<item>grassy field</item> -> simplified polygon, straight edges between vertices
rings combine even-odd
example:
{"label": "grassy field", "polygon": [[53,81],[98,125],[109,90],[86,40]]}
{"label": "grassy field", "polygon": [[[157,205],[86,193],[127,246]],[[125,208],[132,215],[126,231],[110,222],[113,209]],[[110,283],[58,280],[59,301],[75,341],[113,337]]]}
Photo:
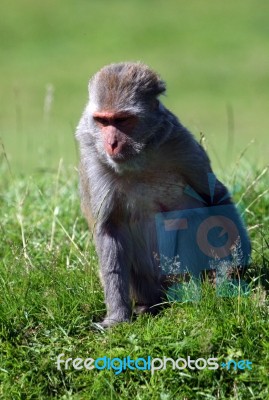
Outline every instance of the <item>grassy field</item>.
{"label": "grassy field", "polygon": [[[268,49],[269,26],[269,2],[249,0],[235,2],[156,0],[126,2],[122,0],[37,2],[32,0],[16,2],[2,0],[0,8],[0,135],[1,139],[0,162],[0,399],[135,399],[140,400],[269,399],[269,242],[268,143],[269,121],[268,117],[269,67]],[[159,72],[168,83],[168,94],[163,101],[197,137],[204,133],[206,146],[218,175],[231,191],[240,208],[244,210],[253,248],[252,260],[245,278],[249,283],[249,295],[226,298],[217,297],[213,287],[204,283],[200,302],[176,302],[157,316],[141,316],[129,324],[122,324],[106,331],[100,330],[96,324],[105,314],[104,299],[98,275],[98,259],[79,206],[76,147],[73,134],[86,100],[88,77],[104,64],[123,60],[143,60]],[[164,371],[125,371],[117,375],[113,370],[77,370],[73,368],[57,370],[56,359],[62,352],[66,358],[130,357],[134,359],[141,357],[202,358],[217,358],[219,364],[231,361],[250,360],[253,368],[241,370],[222,366],[216,370],[196,369],[173,370],[170,364]]]}
{"label": "grassy field", "polygon": [[[201,131],[208,137],[210,155],[218,167],[227,165],[250,140],[256,140],[246,158],[254,165],[263,164],[268,158],[268,140],[269,122],[268,115],[269,67],[268,48],[269,26],[268,22],[269,4],[267,0],[247,0],[222,2],[193,0],[186,2],[178,0],[137,0],[128,2],[121,0],[108,1],[64,0],[40,2],[32,0],[13,2],[2,0],[0,8],[0,52],[1,56],[0,71],[0,134],[14,169],[27,172],[40,168],[56,168],[61,157],[68,163],[76,163],[76,152],[73,137],[73,133],[87,98],[87,85],[89,77],[102,66],[108,63],[127,60],[142,60],[160,73],[167,82],[168,88],[167,97],[163,100],[198,137]],[[51,102],[48,98],[48,85],[52,86]],[[47,97],[47,107],[43,108]]]}
{"label": "grassy field", "polygon": [[[1,229],[0,253],[1,259],[0,300],[0,399],[46,399],[50,398],[69,399],[186,399],[269,399],[269,304],[267,295],[269,259],[268,213],[269,209],[268,193],[262,195],[268,188],[266,176],[262,171],[247,175],[242,186],[242,175],[234,175],[234,187],[237,187],[236,200],[242,199],[247,211],[248,221],[253,247],[253,257],[247,278],[250,283],[250,295],[227,298],[218,297],[210,285],[203,285],[201,301],[196,302],[174,303],[157,317],[143,316],[129,324],[123,324],[107,331],[100,330],[94,323],[104,316],[105,308],[97,270],[97,258],[84,221],[80,215],[77,188],[77,174],[74,168],[61,165],[58,173],[38,173],[26,178],[11,177],[4,159],[1,166],[2,179],[0,188]],[[130,357],[134,359],[141,357],[204,358],[217,358],[218,362],[249,360],[252,364],[252,370],[238,370],[223,368],[215,370],[173,370],[170,365],[164,371],[126,371],[116,376],[113,370],[86,370],[78,371],[73,368],[57,370],[56,363],[57,356],[63,353],[66,358]]]}

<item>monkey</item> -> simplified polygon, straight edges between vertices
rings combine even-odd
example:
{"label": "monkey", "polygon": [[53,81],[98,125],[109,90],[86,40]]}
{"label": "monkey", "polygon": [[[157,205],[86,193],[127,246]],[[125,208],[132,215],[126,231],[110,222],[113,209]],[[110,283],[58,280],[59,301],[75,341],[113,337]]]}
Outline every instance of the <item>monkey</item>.
{"label": "monkey", "polygon": [[[130,321],[132,314],[132,305],[136,304],[138,312],[149,312],[164,301],[165,280],[160,268],[160,254],[156,224],[156,216],[187,210],[206,210],[217,205],[223,198],[222,204],[235,208],[227,188],[219,180],[215,179],[213,204],[208,182],[208,175],[213,176],[210,160],[205,150],[188,130],[181,123],[177,117],[164,106],[159,97],[166,92],[166,84],[157,73],[141,62],[123,62],[105,66],[89,80],[89,99],[76,130],[80,153],[80,164],[79,168],[81,207],[91,230],[94,230],[94,238],[100,266],[101,280],[103,284],[107,313],[101,324],[105,328],[118,323]],[[249,254],[249,239],[242,223],[241,230]],[[185,248],[192,248],[194,240],[190,239]],[[167,229],[171,231],[171,219],[166,221]],[[237,238],[233,237],[230,247],[235,244]],[[195,250],[192,257],[196,257]]]}

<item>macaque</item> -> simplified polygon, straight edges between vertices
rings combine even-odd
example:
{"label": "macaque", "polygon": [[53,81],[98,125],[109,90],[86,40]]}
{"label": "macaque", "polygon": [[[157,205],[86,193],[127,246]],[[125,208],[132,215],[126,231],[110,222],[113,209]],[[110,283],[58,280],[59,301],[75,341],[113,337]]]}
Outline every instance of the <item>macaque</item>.
{"label": "macaque", "polygon": [[[136,305],[138,311],[142,312],[153,311],[154,307],[164,301],[164,277],[160,269],[160,254],[157,237],[156,215],[162,215],[174,211],[198,209],[215,206],[219,203],[235,208],[225,186],[215,178],[213,199],[209,189],[208,176],[213,174],[208,156],[202,147],[179,121],[159,100],[159,96],[165,92],[166,85],[155,72],[142,63],[125,62],[106,66],[93,76],[89,84],[89,100],[77,128],[76,135],[80,149],[80,189],[82,210],[94,235],[104,290],[107,314],[101,325],[108,327],[120,322],[129,321],[132,315],[132,305]],[[230,248],[237,242],[235,235],[230,242]],[[196,247],[195,237],[188,245]],[[174,229],[172,224],[167,221],[168,230]],[[247,235],[243,227],[244,239],[248,242]],[[190,188],[195,195],[190,196]]]}

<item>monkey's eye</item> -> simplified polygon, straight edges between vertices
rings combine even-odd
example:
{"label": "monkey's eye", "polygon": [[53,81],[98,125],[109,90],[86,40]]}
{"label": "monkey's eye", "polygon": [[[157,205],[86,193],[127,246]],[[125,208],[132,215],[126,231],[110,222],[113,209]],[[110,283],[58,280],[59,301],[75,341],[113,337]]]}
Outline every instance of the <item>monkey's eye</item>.
{"label": "monkey's eye", "polygon": [[116,125],[126,123],[128,121],[128,117],[121,117],[119,118],[115,118],[113,121]]}
{"label": "monkey's eye", "polygon": [[108,126],[110,123],[108,119],[103,117],[94,117],[95,122],[103,126]]}

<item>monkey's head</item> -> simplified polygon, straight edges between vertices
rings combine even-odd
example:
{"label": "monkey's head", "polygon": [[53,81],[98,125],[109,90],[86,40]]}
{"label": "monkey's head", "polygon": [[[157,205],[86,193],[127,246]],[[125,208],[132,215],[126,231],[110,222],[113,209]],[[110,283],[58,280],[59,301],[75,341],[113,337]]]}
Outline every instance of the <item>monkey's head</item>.
{"label": "monkey's head", "polygon": [[112,64],[104,67],[91,78],[89,85],[89,92],[90,100],[86,111],[90,134],[94,140],[92,142],[96,149],[97,155],[101,161],[113,168],[117,172],[134,169],[143,165],[141,158],[145,158],[145,151],[143,151],[157,130],[162,121],[162,107],[157,98],[161,94],[165,91],[165,84],[156,73],[143,64],[139,63],[129,63]]}

